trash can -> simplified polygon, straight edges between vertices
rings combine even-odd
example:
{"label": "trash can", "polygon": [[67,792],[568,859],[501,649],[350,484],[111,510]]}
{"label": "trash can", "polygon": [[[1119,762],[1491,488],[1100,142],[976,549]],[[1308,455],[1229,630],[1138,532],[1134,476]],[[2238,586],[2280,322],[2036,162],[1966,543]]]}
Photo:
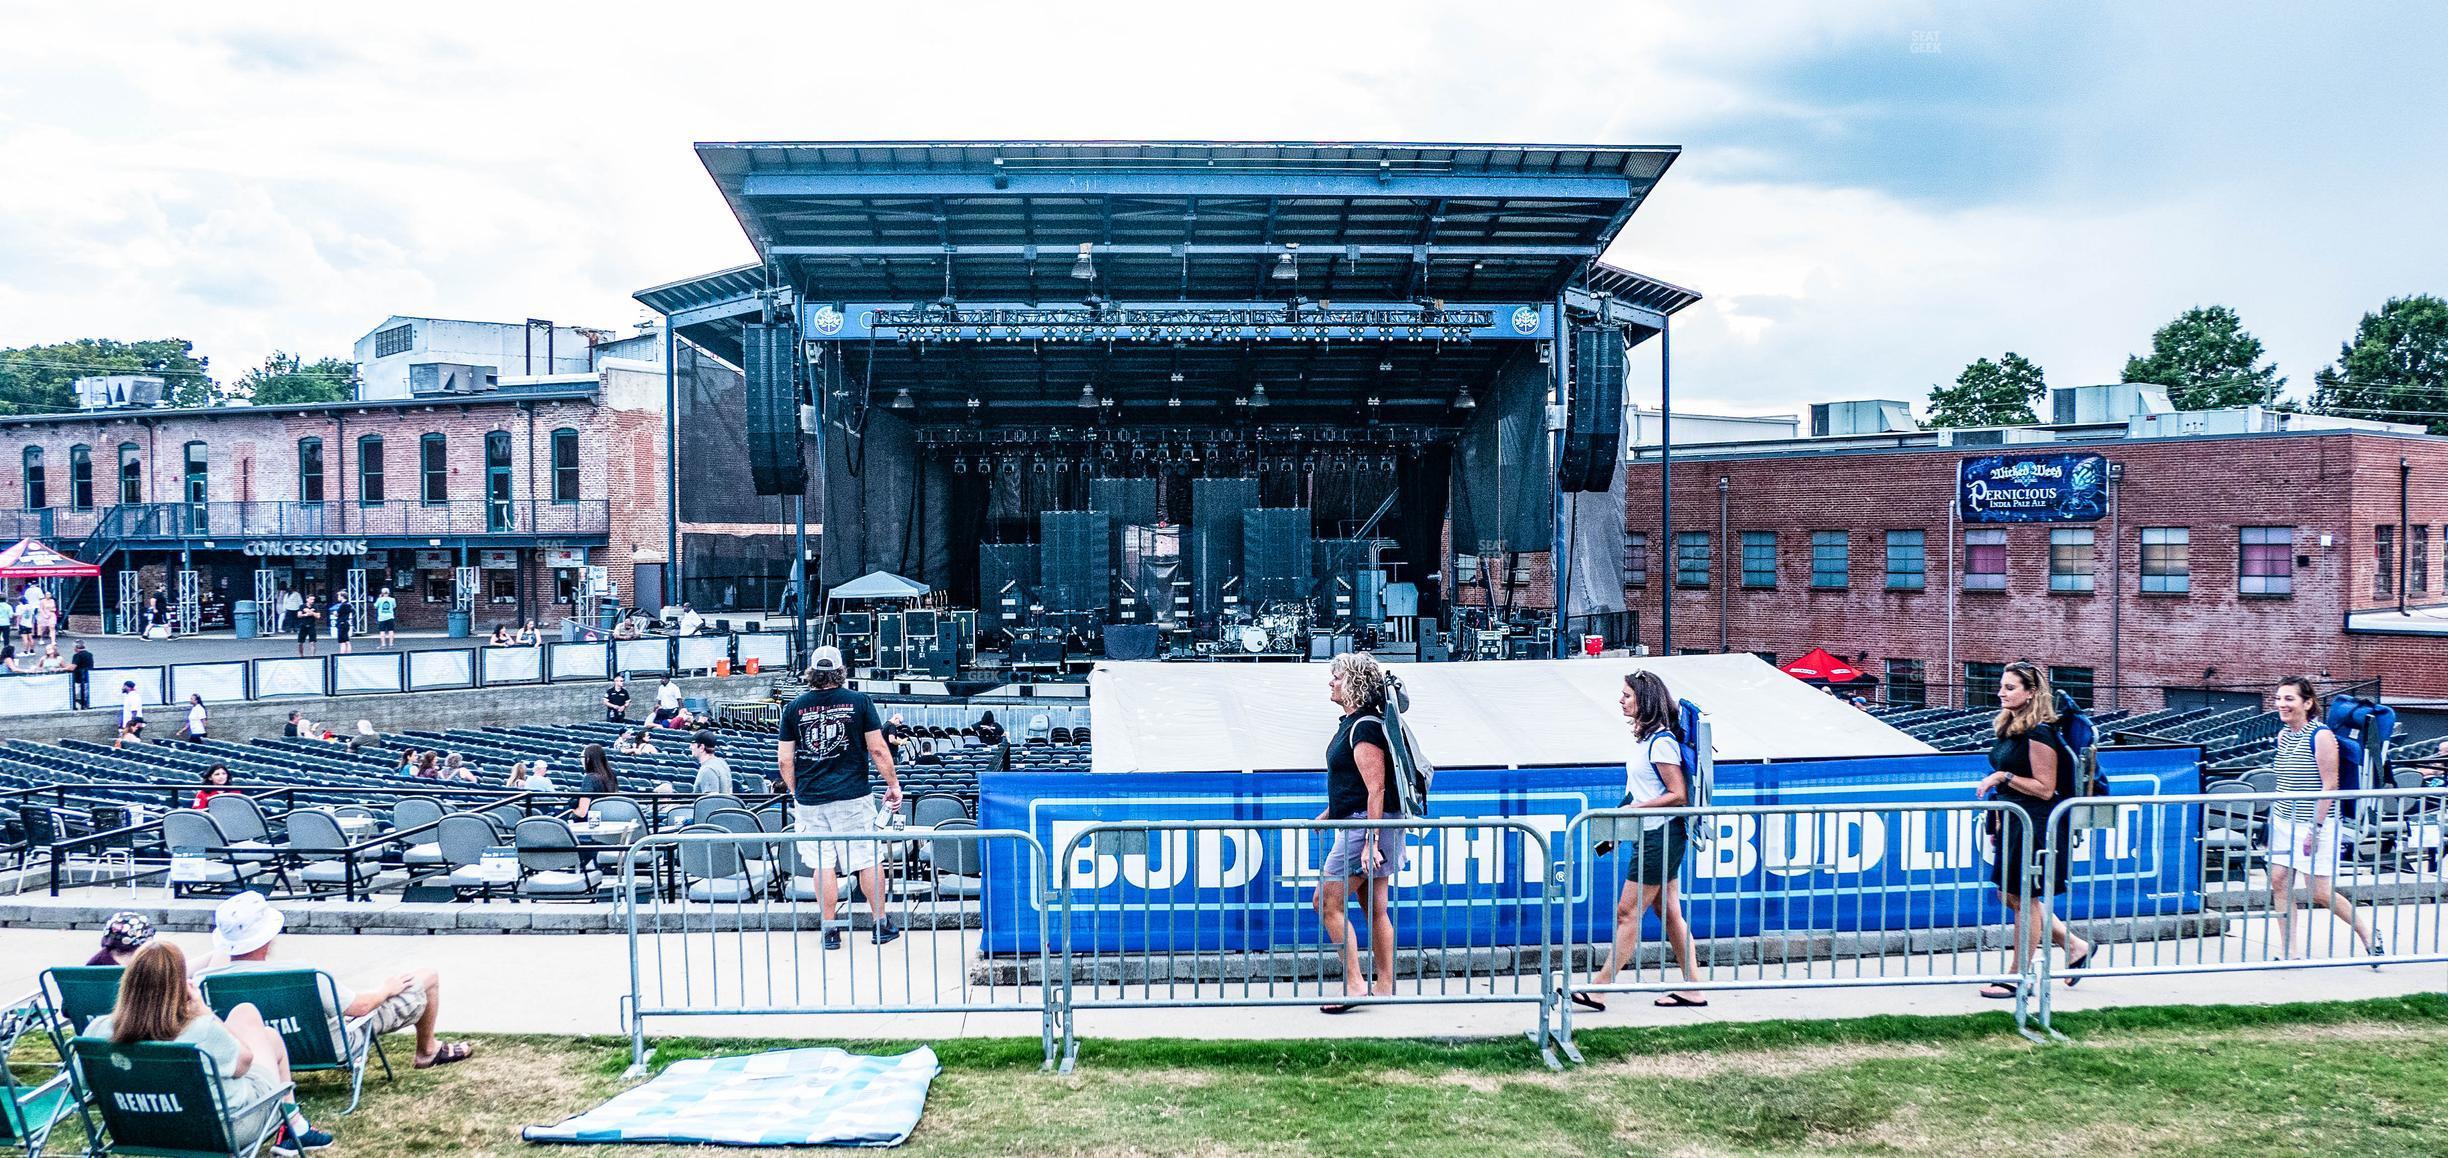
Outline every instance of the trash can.
{"label": "trash can", "polygon": [[471,633],[472,612],[455,609],[447,613],[446,630],[448,638],[468,638]]}
{"label": "trash can", "polygon": [[255,600],[240,600],[235,603],[233,611],[233,625],[236,639],[252,639],[258,637],[260,626],[260,606]]}

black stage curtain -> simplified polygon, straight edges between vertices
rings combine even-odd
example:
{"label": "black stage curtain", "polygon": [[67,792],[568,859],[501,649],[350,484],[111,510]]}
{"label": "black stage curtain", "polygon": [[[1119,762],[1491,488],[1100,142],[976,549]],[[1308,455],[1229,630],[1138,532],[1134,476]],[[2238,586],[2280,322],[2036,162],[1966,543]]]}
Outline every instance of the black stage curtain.
{"label": "black stage curtain", "polygon": [[1391,519],[1390,535],[1396,539],[1407,567],[1395,578],[1417,584],[1421,616],[1440,617],[1440,585],[1429,577],[1444,571],[1443,541],[1454,462],[1453,449],[1446,444],[1423,448],[1415,460],[1408,461],[1398,475],[1399,495]]}

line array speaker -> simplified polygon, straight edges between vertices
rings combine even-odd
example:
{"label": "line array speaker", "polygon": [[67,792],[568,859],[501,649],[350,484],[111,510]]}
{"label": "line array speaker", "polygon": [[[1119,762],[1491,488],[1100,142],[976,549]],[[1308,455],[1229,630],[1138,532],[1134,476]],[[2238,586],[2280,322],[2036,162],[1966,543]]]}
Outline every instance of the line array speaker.
{"label": "line array speaker", "polygon": [[1040,574],[1049,610],[1103,612],[1109,599],[1112,567],[1110,517],[1102,512],[1040,512]]}
{"label": "line array speaker", "polygon": [[1224,614],[1227,585],[1242,575],[1244,512],[1260,505],[1258,480],[1252,477],[1194,478],[1191,483],[1191,536],[1185,547],[1193,580],[1194,614],[1203,621]]}
{"label": "line array speaker", "polygon": [[1569,492],[1601,492],[1609,490],[1622,453],[1622,417],[1626,371],[1626,348],[1621,332],[1611,327],[1588,326],[1574,329],[1571,356],[1572,391],[1558,474],[1559,489]]}
{"label": "line array speaker", "polygon": [[1253,606],[1276,600],[1302,600],[1310,597],[1312,584],[1311,511],[1307,508],[1250,509],[1244,513],[1243,590],[1245,601]]}
{"label": "line array speaker", "polygon": [[747,410],[747,439],[754,492],[759,495],[805,494],[807,487],[807,475],[801,452],[800,395],[794,378],[796,333],[791,325],[751,323],[744,327],[743,364]]}
{"label": "line array speaker", "polygon": [[988,625],[1005,628],[1015,627],[1025,622],[1032,591],[1038,584],[1038,548],[1032,544],[981,544],[980,565],[982,613]]}

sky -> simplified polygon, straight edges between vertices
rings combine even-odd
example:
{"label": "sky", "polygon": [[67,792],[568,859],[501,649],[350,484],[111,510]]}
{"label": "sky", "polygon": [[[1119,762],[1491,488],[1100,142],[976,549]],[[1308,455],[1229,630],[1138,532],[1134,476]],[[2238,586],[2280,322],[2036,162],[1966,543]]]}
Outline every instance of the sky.
{"label": "sky", "polygon": [[2398,295],[2448,292],[2448,102],[2436,66],[2448,51],[2448,7],[2368,4],[1479,3],[767,4],[76,5],[0,0],[0,347],[85,337],[189,337],[226,380],[274,350],[336,356],[393,313],[626,328],[646,316],[631,292],[751,259],[749,246],[690,149],[693,141],[1004,137],[1559,142],[1680,145],[1684,152],[1607,257],[1705,295],[1675,320],[1672,354],[1677,407],[1792,413],[1815,401],[1878,397],[1919,401],[1973,358],[2014,350],[2043,365],[2052,386],[2110,382],[2156,327],[2195,304],[2233,306],[2300,394],[2365,312]]}

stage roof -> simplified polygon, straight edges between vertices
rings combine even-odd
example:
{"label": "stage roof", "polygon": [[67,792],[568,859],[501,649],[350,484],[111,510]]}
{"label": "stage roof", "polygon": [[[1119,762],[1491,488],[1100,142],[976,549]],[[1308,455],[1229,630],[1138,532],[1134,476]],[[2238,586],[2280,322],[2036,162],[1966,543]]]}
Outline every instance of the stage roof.
{"label": "stage roof", "polygon": [[[1625,675],[1636,669],[1654,670],[1676,694],[1697,704],[1712,717],[1717,759],[1735,761],[1930,754],[1933,748],[1751,656],[1733,655],[1394,665],[1391,669],[1410,689],[1412,722],[1429,757],[1442,768],[1621,765],[1631,745],[1617,698]],[[1319,770],[1338,715],[1326,698],[1328,664],[1100,663],[1090,677],[1095,772]]]}
{"label": "stage roof", "polygon": [[[1291,295],[1354,300],[1548,300],[1561,292],[1603,251],[1680,152],[1673,146],[1228,142],[701,142],[696,151],[762,257],[777,263],[816,302],[934,300],[946,286],[963,301],[1068,301],[1083,293],[1068,272],[1082,242],[1096,246],[1097,292],[1117,300],[1224,300]],[[1297,244],[1302,272],[1296,284],[1269,279],[1281,254]]]}

